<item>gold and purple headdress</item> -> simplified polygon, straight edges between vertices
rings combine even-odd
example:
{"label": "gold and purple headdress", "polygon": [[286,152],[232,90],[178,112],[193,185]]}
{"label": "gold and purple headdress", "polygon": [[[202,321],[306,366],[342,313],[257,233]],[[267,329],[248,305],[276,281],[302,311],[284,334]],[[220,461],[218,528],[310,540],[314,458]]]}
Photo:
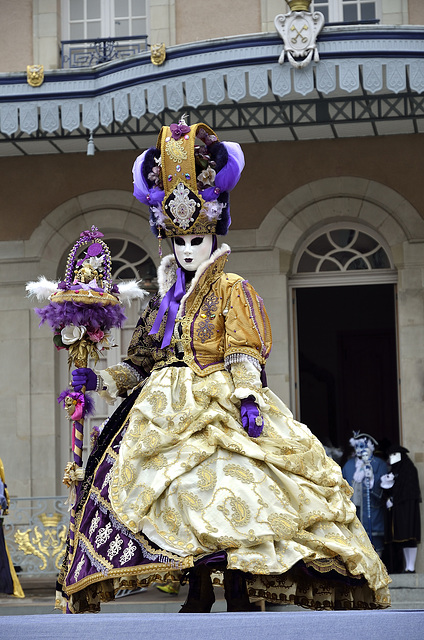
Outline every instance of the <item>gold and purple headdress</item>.
{"label": "gold and purple headdress", "polygon": [[154,235],[161,237],[169,237],[192,234],[198,235],[213,234],[226,235],[231,222],[229,200],[229,193],[237,183],[244,166],[244,156],[239,144],[230,142],[220,142],[212,129],[207,124],[199,123],[188,127],[183,116],[178,124],[172,124],[161,129],[156,146],[147,150],[138,157],[133,165],[134,195],[140,202],[150,206],[150,222]]}

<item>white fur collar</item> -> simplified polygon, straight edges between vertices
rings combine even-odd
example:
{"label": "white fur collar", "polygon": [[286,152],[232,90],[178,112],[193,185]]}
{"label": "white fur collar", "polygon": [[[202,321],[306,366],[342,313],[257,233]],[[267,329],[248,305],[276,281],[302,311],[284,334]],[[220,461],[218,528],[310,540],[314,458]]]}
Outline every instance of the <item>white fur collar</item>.
{"label": "white fur collar", "polygon": [[[161,299],[165,296],[168,291],[176,281],[177,277],[176,273],[178,266],[174,255],[171,254],[164,257],[159,265],[157,274],[158,276],[159,294]],[[230,247],[225,243],[213,252],[209,258],[198,267],[192,280],[189,289],[182,298],[180,308],[190,294],[201,277],[205,272],[215,261],[226,253],[229,254],[231,251]]]}

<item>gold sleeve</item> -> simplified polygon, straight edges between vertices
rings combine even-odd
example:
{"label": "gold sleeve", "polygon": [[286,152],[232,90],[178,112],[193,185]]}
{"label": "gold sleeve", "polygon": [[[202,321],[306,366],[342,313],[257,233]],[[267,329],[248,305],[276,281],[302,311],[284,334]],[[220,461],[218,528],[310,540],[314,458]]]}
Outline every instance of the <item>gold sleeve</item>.
{"label": "gold sleeve", "polygon": [[224,357],[226,361],[230,360],[234,354],[244,354],[257,360],[260,365],[264,365],[270,353],[272,344],[272,336],[270,322],[263,301],[249,283],[245,280],[239,279],[232,287],[224,308],[225,322],[225,334]]}
{"label": "gold sleeve", "polygon": [[155,363],[155,358],[152,356],[154,351],[159,352],[158,347],[158,337],[150,335],[150,331],[153,327],[160,301],[158,296],[154,296],[150,301],[147,307],[140,318],[129,345],[127,354],[130,361],[141,370],[143,377],[148,377]]}
{"label": "gold sleeve", "polygon": [[109,404],[113,404],[115,402],[116,398],[122,395],[127,391],[131,390],[139,383],[142,378],[134,368],[125,363],[120,363],[104,370],[95,371],[96,374],[101,376],[104,385],[103,389],[98,390],[99,395]]}
{"label": "gold sleeve", "polygon": [[261,410],[265,411],[269,409],[269,405],[266,399],[260,378],[260,373],[255,365],[249,360],[232,363],[230,370],[234,385],[234,390],[231,396],[231,400],[235,403],[250,396],[254,398],[255,401]]}

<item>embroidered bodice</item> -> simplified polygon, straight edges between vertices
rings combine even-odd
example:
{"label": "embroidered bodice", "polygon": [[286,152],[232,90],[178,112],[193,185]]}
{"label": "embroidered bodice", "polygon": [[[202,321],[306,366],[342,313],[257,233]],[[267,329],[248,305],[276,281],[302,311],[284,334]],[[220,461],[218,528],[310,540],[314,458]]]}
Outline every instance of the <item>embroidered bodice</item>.
{"label": "embroidered bodice", "polygon": [[177,265],[174,256],[165,256],[158,271],[159,293],[150,302],[138,323],[129,346],[126,370],[110,369],[118,389],[130,389],[137,380],[131,380],[131,369],[134,368],[140,379],[146,377],[154,370],[165,366],[186,364],[198,375],[203,377],[215,371],[227,369],[235,363],[248,362],[258,371],[264,365],[271,349],[272,339],[270,323],[262,300],[251,285],[239,275],[223,272],[230,250],[227,245],[223,245],[205,262],[198,269],[181,301],[170,345],[162,350],[161,345],[166,323],[166,313],[163,319],[159,333],[154,335],[149,334],[155,321],[161,300],[175,281]]}

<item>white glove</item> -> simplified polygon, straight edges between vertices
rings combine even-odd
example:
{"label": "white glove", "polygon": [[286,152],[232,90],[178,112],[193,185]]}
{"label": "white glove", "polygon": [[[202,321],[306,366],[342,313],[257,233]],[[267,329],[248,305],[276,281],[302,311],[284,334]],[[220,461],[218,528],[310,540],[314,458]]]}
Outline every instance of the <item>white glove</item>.
{"label": "white glove", "polygon": [[383,489],[389,489],[393,487],[394,483],[394,474],[392,473],[387,473],[389,474],[382,475],[380,480],[380,484]]}

